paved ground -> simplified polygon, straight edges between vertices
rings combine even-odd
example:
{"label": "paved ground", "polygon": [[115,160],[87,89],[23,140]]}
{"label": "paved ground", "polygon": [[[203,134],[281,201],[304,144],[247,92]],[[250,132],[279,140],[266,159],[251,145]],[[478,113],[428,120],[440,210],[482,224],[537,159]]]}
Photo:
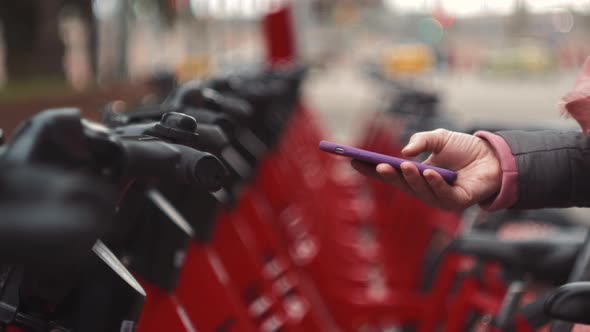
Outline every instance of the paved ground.
{"label": "paved ground", "polygon": [[[540,126],[552,128],[577,128],[575,121],[561,117],[557,107],[561,97],[572,87],[575,77],[575,73],[563,73],[537,79],[497,78],[484,78],[473,75],[437,75],[428,79],[427,86],[441,92],[446,110],[456,121],[459,126],[467,126],[476,123],[493,123],[518,128],[525,128],[529,126]],[[349,139],[355,135],[362,116],[371,112],[380,106],[380,95],[374,90],[379,86],[366,79],[352,68],[340,66],[311,74],[306,89],[307,101],[317,110],[331,134],[339,138]]]}

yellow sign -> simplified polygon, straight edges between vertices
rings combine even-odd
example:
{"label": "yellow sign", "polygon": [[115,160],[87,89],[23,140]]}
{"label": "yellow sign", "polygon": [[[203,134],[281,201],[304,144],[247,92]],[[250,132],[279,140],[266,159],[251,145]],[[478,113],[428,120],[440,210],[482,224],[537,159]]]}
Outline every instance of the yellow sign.
{"label": "yellow sign", "polygon": [[205,78],[209,77],[211,73],[209,62],[207,56],[201,56],[203,57],[192,58],[182,61],[176,66],[175,72],[178,82],[184,82],[189,81],[194,79]]}
{"label": "yellow sign", "polygon": [[386,53],[383,59],[383,68],[385,73],[390,76],[409,74],[420,74],[427,70],[431,69],[434,63],[434,56],[432,50],[427,46],[419,44],[413,44],[411,45],[402,45],[394,48]]}

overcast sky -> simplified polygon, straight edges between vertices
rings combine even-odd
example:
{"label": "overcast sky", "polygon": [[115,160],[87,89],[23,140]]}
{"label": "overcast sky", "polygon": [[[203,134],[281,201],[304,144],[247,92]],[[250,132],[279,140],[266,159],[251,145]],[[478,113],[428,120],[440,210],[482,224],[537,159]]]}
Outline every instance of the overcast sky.
{"label": "overcast sky", "polygon": [[[457,16],[471,16],[480,14],[486,12],[490,12],[502,14],[508,14],[514,9],[516,0],[383,0],[385,4],[400,13],[430,11],[440,4],[446,11]],[[285,1],[299,1],[297,0],[189,0],[191,8],[196,15],[202,15],[211,14],[214,16],[236,15],[253,16],[268,9],[271,3],[279,3]],[[590,12],[590,0],[524,0],[531,11],[538,12],[546,12],[560,8],[573,8],[579,11]],[[121,0],[100,0],[100,2],[110,3],[119,1]]]}

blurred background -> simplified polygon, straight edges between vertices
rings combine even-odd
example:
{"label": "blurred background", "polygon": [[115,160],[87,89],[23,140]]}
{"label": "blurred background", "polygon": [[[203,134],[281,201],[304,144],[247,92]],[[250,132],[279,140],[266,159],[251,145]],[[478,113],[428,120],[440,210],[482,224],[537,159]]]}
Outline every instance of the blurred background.
{"label": "blurred background", "polygon": [[[557,105],[562,95],[572,87],[577,70],[590,51],[587,41],[590,30],[590,0],[505,0],[501,1],[425,0],[299,0],[294,2],[299,56],[314,68],[306,83],[305,96],[312,109],[320,113],[326,129],[340,140],[354,139],[363,115],[380,107],[384,91],[363,72],[368,65],[376,66],[386,75],[438,92],[443,99],[446,110],[459,127],[478,122],[492,122],[516,127],[530,125],[576,128],[574,123],[560,118]],[[9,131],[22,119],[43,108],[59,105],[79,106],[91,114],[104,100],[115,99],[132,100],[140,96],[168,75],[175,75],[180,81],[195,77],[207,77],[228,71],[251,69],[262,64],[265,57],[260,18],[281,0],[21,0],[0,2],[0,126]]]}

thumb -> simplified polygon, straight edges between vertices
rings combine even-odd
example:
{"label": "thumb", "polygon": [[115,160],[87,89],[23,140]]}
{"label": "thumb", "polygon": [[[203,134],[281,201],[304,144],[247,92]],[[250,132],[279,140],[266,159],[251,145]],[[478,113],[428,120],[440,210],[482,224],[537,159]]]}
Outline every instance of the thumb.
{"label": "thumb", "polygon": [[424,152],[432,152],[436,153],[440,151],[444,146],[449,135],[449,131],[444,129],[438,129],[433,131],[417,133],[413,135],[410,139],[409,143],[402,149],[402,154],[409,157],[412,157]]}

